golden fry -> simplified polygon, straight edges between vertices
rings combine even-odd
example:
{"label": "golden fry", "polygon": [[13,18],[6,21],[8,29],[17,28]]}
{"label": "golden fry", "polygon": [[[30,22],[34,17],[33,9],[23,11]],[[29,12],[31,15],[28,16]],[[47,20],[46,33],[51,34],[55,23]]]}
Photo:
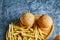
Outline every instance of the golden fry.
{"label": "golden fry", "polygon": [[18,36],[18,40],[22,40],[21,36],[19,34]]}
{"label": "golden fry", "polygon": [[[9,33],[8,33],[9,35],[9,39],[12,40],[39,40],[37,39],[41,40],[44,39],[43,36],[43,32],[38,28],[36,24],[35,23],[34,28],[29,28],[25,29],[15,25],[13,23],[9,25]],[[18,36],[18,37],[17,38],[17,36]]]}

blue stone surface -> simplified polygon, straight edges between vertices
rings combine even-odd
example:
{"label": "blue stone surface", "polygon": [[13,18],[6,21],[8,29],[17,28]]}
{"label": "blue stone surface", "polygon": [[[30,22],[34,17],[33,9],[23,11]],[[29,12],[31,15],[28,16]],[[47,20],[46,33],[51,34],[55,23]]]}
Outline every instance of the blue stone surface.
{"label": "blue stone surface", "polygon": [[8,30],[9,26],[10,23],[13,22],[14,22],[19,19],[19,18],[22,13],[30,11],[31,13],[36,14],[47,14],[51,16],[54,22],[54,26],[55,28],[52,35],[51,36],[48,40],[53,40],[56,35],[59,34],[60,30],[60,0],[0,0],[0,40],[6,40],[5,37],[6,31]]}

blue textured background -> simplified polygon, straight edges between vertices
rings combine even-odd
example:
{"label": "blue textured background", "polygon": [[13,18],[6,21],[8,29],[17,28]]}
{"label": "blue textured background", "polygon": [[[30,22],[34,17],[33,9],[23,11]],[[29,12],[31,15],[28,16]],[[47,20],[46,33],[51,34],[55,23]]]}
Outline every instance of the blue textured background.
{"label": "blue textured background", "polygon": [[8,28],[8,26],[10,23],[15,21],[19,19],[20,15],[24,12],[30,11],[31,13],[36,14],[47,14],[51,16],[53,18],[55,26],[54,24],[54,28],[55,27],[54,31],[52,35],[49,39],[49,40],[53,40],[56,35],[59,34],[60,30],[60,0],[0,0],[0,40],[5,40],[5,34]]}

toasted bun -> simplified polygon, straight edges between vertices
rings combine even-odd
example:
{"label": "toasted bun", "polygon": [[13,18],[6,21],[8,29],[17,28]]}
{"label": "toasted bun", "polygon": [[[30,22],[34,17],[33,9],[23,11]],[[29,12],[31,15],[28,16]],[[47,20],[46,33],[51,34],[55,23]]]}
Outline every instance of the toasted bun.
{"label": "toasted bun", "polygon": [[34,15],[31,13],[27,12],[23,14],[22,15],[20,18],[21,23],[26,26],[29,27],[27,26],[31,27],[32,27],[32,26],[34,22]]}
{"label": "toasted bun", "polygon": [[56,40],[60,40],[60,34],[58,35],[53,39]]}
{"label": "toasted bun", "polygon": [[38,20],[38,23],[39,27],[48,28],[46,27],[51,27],[53,23],[52,18],[50,16],[46,15],[42,15]]}

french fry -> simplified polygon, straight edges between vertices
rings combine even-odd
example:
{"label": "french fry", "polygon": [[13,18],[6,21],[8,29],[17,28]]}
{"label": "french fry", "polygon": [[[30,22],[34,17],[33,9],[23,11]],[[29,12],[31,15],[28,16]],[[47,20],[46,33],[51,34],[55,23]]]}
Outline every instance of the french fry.
{"label": "french fry", "polygon": [[21,36],[19,34],[18,36],[18,40],[22,40]]}
{"label": "french fry", "polygon": [[42,31],[42,34],[47,35],[49,35],[47,33]]}
{"label": "french fry", "polygon": [[[43,32],[38,28],[36,24],[35,23],[34,28],[27,28],[27,29],[17,26],[12,23],[12,24],[9,25],[9,34],[8,32],[9,38],[11,40],[39,40],[37,39],[41,40],[45,39],[43,37]],[[17,36],[18,36],[18,37],[17,38]]]}
{"label": "french fry", "polygon": [[15,34],[14,37],[15,39],[13,40],[17,40],[17,36]]}
{"label": "french fry", "polygon": [[38,30],[41,36],[43,36],[41,31],[38,27]]}
{"label": "french fry", "polygon": [[32,40],[31,36],[28,40]]}
{"label": "french fry", "polygon": [[10,40],[12,39],[11,35],[12,37],[11,27],[11,23],[9,26],[9,34],[8,34],[10,38]]}
{"label": "french fry", "polygon": [[18,35],[20,33],[15,33],[12,35]]}
{"label": "french fry", "polygon": [[36,40],[38,40],[38,36],[39,34],[38,33],[36,24],[35,23],[34,27],[35,39]]}
{"label": "french fry", "polygon": [[33,35],[29,34],[22,33],[24,34],[21,35],[29,37],[35,37]]}
{"label": "french fry", "polygon": [[38,28],[39,33],[40,33],[39,37],[42,39],[44,39],[43,36],[42,31]]}
{"label": "french fry", "polygon": [[33,29],[31,27],[30,30],[31,31],[33,32]]}
{"label": "french fry", "polygon": [[28,38],[24,36],[23,39],[24,40],[28,40]]}

